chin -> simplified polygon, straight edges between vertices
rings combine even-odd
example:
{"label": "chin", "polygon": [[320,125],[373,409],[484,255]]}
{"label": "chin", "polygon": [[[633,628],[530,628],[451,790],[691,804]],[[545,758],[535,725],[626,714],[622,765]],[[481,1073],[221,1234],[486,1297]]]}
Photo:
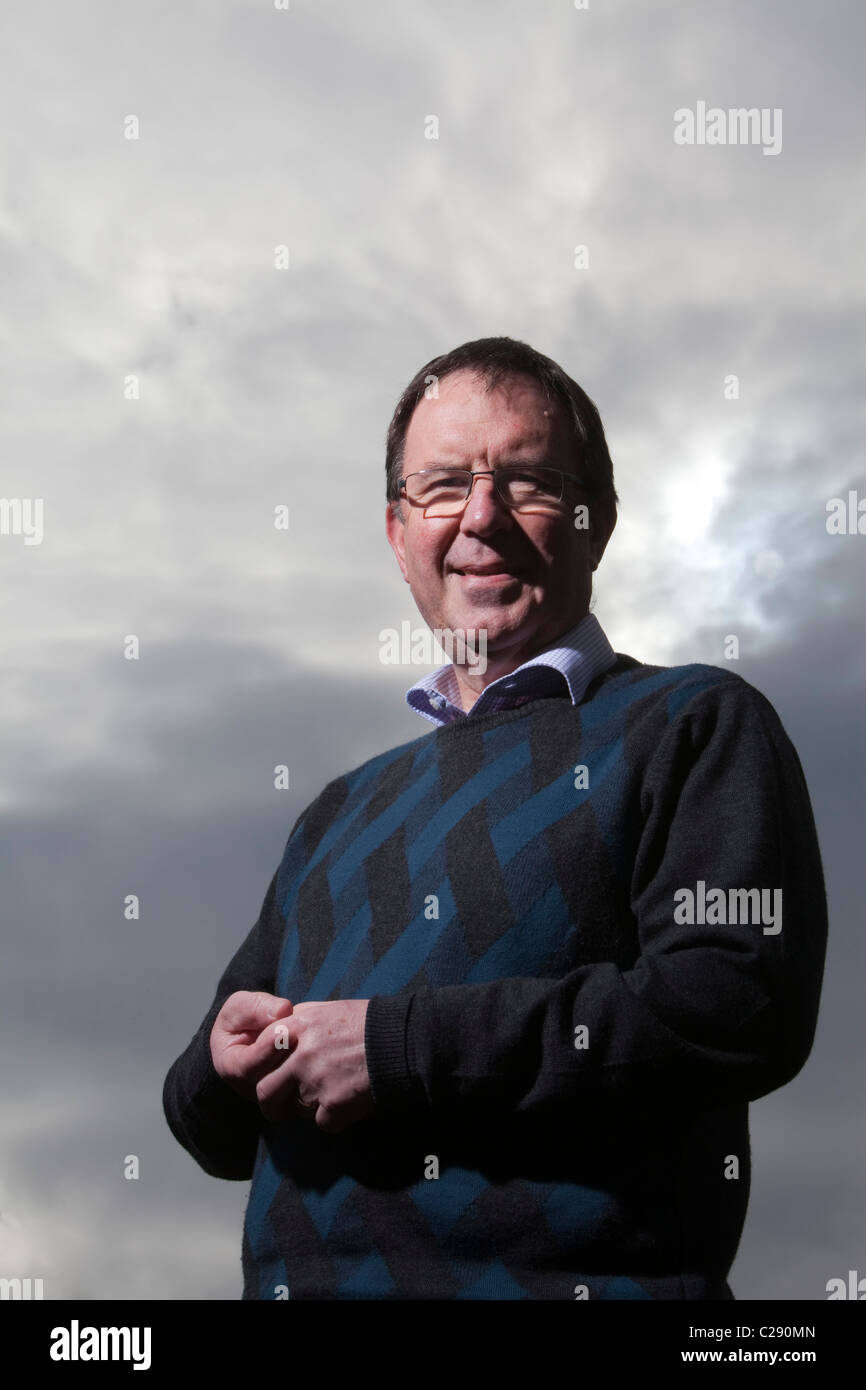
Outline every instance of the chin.
{"label": "chin", "polygon": [[513,635],[525,624],[526,614],[510,614],[500,608],[478,608],[462,616],[460,621],[453,624],[453,629],[486,631],[488,643]]}

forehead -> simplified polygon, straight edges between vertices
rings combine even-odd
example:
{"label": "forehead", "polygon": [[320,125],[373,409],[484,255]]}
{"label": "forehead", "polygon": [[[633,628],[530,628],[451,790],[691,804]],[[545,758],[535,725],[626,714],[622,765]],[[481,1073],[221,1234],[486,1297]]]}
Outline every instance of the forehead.
{"label": "forehead", "polygon": [[570,420],[562,402],[555,397],[548,399],[540,385],[531,378],[517,375],[508,378],[490,392],[486,383],[472,372],[460,371],[443,378],[438,385],[438,398],[424,397],[414,411],[406,435],[404,453],[404,464],[426,461],[450,461],[497,454],[528,457],[532,454],[550,456],[574,448]]}

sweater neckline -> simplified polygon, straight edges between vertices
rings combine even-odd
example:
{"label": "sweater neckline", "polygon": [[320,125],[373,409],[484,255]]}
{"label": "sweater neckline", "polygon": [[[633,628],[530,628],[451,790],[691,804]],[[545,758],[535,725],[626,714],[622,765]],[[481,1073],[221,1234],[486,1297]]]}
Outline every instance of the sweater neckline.
{"label": "sweater neckline", "polygon": [[563,705],[563,701],[573,710],[579,710],[609,680],[643,664],[627,654],[616,652],[616,662],[593,679],[578,702],[572,705],[569,695],[545,696],[528,700],[519,706],[474,716],[438,727],[420,738],[433,737],[440,740],[471,735],[481,729],[489,729],[508,724],[526,716],[542,707]]}

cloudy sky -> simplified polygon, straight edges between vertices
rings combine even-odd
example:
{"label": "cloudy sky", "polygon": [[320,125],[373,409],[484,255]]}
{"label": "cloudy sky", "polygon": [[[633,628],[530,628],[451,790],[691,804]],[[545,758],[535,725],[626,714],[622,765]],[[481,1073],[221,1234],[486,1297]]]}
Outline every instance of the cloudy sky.
{"label": "cloudy sky", "polygon": [[[467,339],[504,332],[558,359],[600,405],[622,498],[619,523],[597,578],[594,609],[616,649],[653,663],[726,662],[725,637],[739,637],[738,671],[773,701],[801,756],[813,799],[827,878],[832,927],[822,1015],[812,1057],[797,1080],[751,1108],[755,1169],[749,1218],[730,1282],[738,1298],[823,1299],[827,1280],[864,1266],[863,1005],[864,535],[827,533],[829,499],[864,496],[861,11],[858,1],[666,0],[472,0],[290,0],[41,1],[13,0],[2,12],[0,223],[3,498],[43,500],[40,544],[9,524],[0,538],[4,657],[2,1073],[0,1077],[0,1274],[44,1278],[46,1298],[238,1298],[245,1185],[209,1179],[173,1140],[161,1114],[162,1077],[207,1010],[217,978],[254,920],[293,821],[329,778],[429,728],[402,699],[420,670],[380,665],[379,631],[418,617],[384,537],[384,432],[401,388],[426,360]],[[776,153],[759,143],[677,145],[673,112],[699,104],[776,112]],[[290,790],[273,789],[275,764],[290,766]],[[140,921],[124,920],[123,899],[140,895]],[[126,1154],[139,1155],[140,1180],[123,1180]],[[273,526],[277,505],[289,507],[288,531]],[[128,635],[140,642],[138,661],[123,658]]]}

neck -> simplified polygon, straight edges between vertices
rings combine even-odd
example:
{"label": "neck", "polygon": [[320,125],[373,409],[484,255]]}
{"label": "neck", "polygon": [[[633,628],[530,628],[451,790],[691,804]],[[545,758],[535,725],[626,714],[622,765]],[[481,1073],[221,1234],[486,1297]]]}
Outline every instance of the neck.
{"label": "neck", "polygon": [[462,709],[468,713],[484,690],[495,681],[517,669],[529,659],[553,647],[564,635],[572,630],[588,613],[584,613],[581,617],[567,622],[552,636],[545,636],[534,644],[492,656],[481,650],[475,653],[476,657],[484,657],[473,664],[452,662],[452,668],[458,688]]}

